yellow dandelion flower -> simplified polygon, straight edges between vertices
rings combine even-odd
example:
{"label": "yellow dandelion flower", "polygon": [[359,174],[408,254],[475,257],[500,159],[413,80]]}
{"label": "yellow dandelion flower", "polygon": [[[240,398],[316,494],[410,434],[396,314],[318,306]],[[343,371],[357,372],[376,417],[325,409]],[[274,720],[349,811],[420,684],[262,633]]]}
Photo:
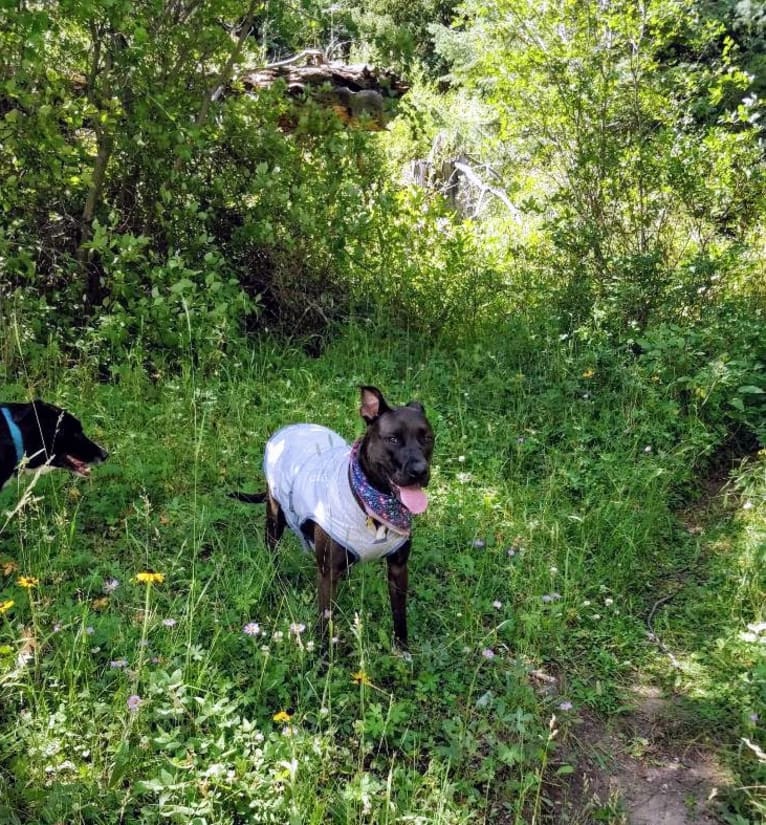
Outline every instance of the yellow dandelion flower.
{"label": "yellow dandelion flower", "polygon": [[10,600],[0,601],[0,615],[4,614],[10,610],[14,605],[15,601],[8,599]]}
{"label": "yellow dandelion flower", "polygon": [[165,578],[164,574],[158,572],[144,571],[136,574],[135,581],[139,583],[144,583],[149,585],[154,584],[162,584]]}
{"label": "yellow dandelion flower", "polygon": [[352,675],[352,680],[355,684],[359,684],[367,686],[371,685],[372,683],[369,677],[365,671],[361,670]]}
{"label": "yellow dandelion flower", "polygon": [[21,587],[29,590],[35,587],[39,584],[39,580],[37,577],[29,576],[22,576],[17,580],[17,584]]}
{"label": "yellow dandelion flower", "polygon": [[582,378],[588,379],[592,378],[595,374],[594,370],[589,368],[585,370],[582,374]]}
{"label": "yellow dandelion flower", "polygon": [[280,723],[284,723],[289,722],[293,715],[284,710],[280,710],[280,711],[273,715],[273,721]]}

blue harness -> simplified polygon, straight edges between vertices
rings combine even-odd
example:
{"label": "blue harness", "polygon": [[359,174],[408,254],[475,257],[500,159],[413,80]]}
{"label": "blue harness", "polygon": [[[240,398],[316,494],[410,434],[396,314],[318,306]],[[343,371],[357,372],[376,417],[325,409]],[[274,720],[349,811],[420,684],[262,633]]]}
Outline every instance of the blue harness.
{"label": "blue harness", "polygon": [[3,406],[0,409],[5,419],[16,453],[16,463],[20,463],[24,455],[24,448],[22,435],[20,429],[13,419],[9,409]]}

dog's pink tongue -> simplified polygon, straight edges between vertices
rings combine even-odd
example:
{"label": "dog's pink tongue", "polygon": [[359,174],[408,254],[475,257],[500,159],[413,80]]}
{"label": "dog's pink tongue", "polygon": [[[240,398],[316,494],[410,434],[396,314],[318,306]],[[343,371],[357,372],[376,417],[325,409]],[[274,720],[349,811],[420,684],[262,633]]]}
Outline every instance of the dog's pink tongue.
{"label": "dog's pink tongue", "polygon": [[405,507],[413,514],[421,514],[427,509],[428,503],[427,495],[420,486],[414,485],[413,486],[399,487],[398,490],[400,500]]}

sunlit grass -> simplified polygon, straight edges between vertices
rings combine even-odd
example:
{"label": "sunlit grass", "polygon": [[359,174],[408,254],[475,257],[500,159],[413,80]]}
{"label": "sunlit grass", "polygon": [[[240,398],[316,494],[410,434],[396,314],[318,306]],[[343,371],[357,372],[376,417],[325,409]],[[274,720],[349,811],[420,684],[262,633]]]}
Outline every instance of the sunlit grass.
{"label": "sunlit grass", "polygon": [[[518,822],[538,821],[545,809],[540,784],[559,737],[583,707],[615,713],[636,672],[648,667],[694,701],[704,700],[706,717],[731,745],[750,731],[762,683],[751,650],[735,640],[738,617],[756,621],[763,522],[758,507],[740,511],[744,521],[704,546],[679,525],[671,505],[691,468],[660,387],[640,387],[641,375],[553,344],[538,361],[524,348],[486,341],[448,355],[405,336],[372,346],[369,335],[353,329],[318,360],[267,349],[210,372],[171,374],[156,384],[137,370],[116,384],[50,388],[67,401],[111,452],[86,484],[54,475],[40,480],[33,496],[0,534],[0,609],[0,663],[2,707],[0,814],[10,821],[153,822],[380,822],[466,823],[503,814]],[[289,535],[273,555],[262,545],[263,510],[226,499],[229,489],[260,489],[261,449],[269,433],[285,422],[312,420],[327,424],[350,438],[361,431],[356,386],[373,380],[393,401],[422,400],[436,431],[437,447],[429,511],[417,521],[410,572],[412,663],[394,654],[384,569],[376,563],[355,569],[341,588],[328,659],[321,661],[316,634],[314,562]],[[656,618],[656,629],[685,666],[676,674],[647,638],[646,615],[674,575],[694,565],[696,587],[678,595]],[[742,496],[758,502],[764,486],[748,474]],[[708,621],[725,601],[732,605],[723,625]],[[4,510],[17,502],[20,490],[4,492]]]}

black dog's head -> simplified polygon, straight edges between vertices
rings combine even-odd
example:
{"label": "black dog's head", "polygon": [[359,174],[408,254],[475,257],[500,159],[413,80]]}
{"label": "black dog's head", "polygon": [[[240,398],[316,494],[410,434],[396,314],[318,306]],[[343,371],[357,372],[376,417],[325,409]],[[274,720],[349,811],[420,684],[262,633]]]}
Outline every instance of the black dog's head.
{"label": "black dog's head", "polygon": [[79,476],[86,476],[90,474],[91,465],[106,461],[108,453],[84,434],[82,424],[71,414],[60,408],[37,399],[33,403],[15,405],[14,418],[22,435],[24,451],[27,457],[26,467],[31,470],[47,464],[52,467],[65,469]]}
{"label": "black dog's head", "polygon": [[413,401],[403,406],[390,406],[377,388],[370,386],[362,386],[360,412],[368,427],[362,441],[359,457],[361,467],[370,482],[378,489],[384,492],[393,492],[412,513],[421,513],[426,509],[427,499],[422,489],[428,485],[430,474],[430,464],[434,443],[433,431],[426,417],[424,408],[420,403]]}

